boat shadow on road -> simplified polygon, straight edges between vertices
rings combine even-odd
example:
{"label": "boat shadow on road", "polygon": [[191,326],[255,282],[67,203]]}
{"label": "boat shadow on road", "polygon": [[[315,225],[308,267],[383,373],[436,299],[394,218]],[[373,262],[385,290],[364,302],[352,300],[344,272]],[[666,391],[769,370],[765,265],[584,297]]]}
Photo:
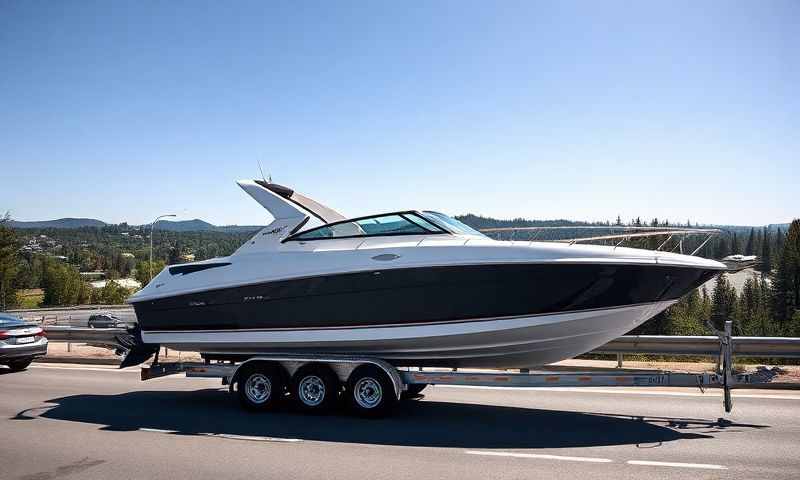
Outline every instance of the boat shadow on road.
{"label": "boat shadow on road", "polygon": [[765,428],[767,426],[708,420],[656,417],[641,418],[608,414],[435,401],[407,401],[399,404],[391,417],[368,420],[339,413],[323,416],[296,413],[287,407],[268,413],[247,413],[224,391],[216,388],[196,391],[137,391],[113,395],[76,395],[53,399],[46,403],[55,405],[29,409],[18,414],[14,419],[35,421],[39,417],[100,425],[104,431],[133,431],[141,429],[153,429],[169,431],[176,435],[205,435],[260,436],[332,442],[408,446],[467,448],[565,448],[632,444],[643,445],[680,440],[713,438],[714,433],[746,428]]}

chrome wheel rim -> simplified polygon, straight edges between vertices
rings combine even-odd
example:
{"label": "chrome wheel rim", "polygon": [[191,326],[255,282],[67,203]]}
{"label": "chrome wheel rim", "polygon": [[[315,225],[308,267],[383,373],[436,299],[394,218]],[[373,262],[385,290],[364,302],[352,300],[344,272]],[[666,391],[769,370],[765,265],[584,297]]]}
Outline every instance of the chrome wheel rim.
{"label": "chrome wheel rim", "polygon": [[313,375],[308,375],[301,379],[298,386],[298,395],[303,404],[313,407],[321,404],[325,398],[326,392],[324,381],[320,377]]}
{"label": "chrome wheel rim", "polygon": [[252,402],[258,404],[264,403],[270,398],[272,385],[270,379],[265,375],[258,373],[256,373],[249,376],[245,384],[245,393],[248,399]]}
{"label": "chrome wheel rim", "polygon": [[370,377],[366,377],[359,380],[356,383],[354,387],[354,396],[355,400],[359,406],[366,409],[370,409],[375,407],[382,401],[382,389],[378,381]]}

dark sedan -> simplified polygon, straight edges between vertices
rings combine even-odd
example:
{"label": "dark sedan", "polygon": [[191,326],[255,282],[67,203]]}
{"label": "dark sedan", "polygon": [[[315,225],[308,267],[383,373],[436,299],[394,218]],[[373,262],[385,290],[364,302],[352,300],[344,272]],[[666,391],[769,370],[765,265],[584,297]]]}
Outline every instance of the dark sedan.
{"label": "dark sedan", "polygon": [[35,357],[42,356],[47,353],[47,339],[42,328],[38,324],[26,322],[19,318],[5,314],[0,313],[0,364],[5,364],[14,371],[20,371],[28,367]]}
{"label": "dark sedan", "polygon": [[88,320],[88,327],[93,328],[124,328],[128,327],[128,324],[115,316],[107,313],[100,314],[91,315]]}

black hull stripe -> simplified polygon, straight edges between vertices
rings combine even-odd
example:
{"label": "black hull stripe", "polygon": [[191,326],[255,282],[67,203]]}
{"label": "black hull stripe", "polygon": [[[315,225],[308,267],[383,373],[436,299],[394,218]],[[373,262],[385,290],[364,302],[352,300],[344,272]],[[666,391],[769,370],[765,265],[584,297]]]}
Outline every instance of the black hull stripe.
{"label": "black hull stripe", "polygon": [[526,316],[644,304],[676,299],[710,279],[717,271],[686,267],[642,265],[561,264],[493,264],[483,265],[378,270],[281,281],[189,294],[133,304],[143,331],[283,329],[310,329],[422,324],[489,318]]}
{"label": "black hull stripe", "polygon": [[[471,318],[441,321],[437,322],[416,322],[389,324],[343,326],[319,327],[289,327],[267,328],[247,328],[234,330],[243,332],[250,331],[254,332],[279,331],[305,331],[328,330],[351,330],[369,328],[387,328],[412,327],[442,325],[460,323],[470,323],[503,320],[510,320],[522,318],[540,317],[566,314],[587,313],[598,311],[610,311],[634,307],[654,305],[660,302],[654,302],[650,303],[645,303],[626,305],[604,308],[599,308],[543,313],[496,317]],[[160,333],[221,333],[233,331],[230,329],[207,329],[195,330],[182,329],[178,330],[145,330],[149,333],[157,334]]]}

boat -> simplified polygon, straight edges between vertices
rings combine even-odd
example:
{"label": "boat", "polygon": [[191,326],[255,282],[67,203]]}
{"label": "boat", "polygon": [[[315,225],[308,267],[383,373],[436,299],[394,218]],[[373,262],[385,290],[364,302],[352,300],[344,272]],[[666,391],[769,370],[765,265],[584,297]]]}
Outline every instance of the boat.
{"label": "boat", "polygon": [[127,301],[133,305],[138,321],[134,349],[146,354],[129,356],[126,366],[144,360],[161,345],[175,350],[196,351],[215,358],[242,358],[271,353],[347,355],[377,357],[398,366],[425,366],[514,368],[546,365],[585,353],[639,326],[726,268],[724,264],[695,256],[623,247],[548,242],[495,240],[440,212],[415,210],[400,211],[347,219],[339,213],[287,187],[262,180],[245,180],[236,182],[275,219],[229,256],[167,267]]}

